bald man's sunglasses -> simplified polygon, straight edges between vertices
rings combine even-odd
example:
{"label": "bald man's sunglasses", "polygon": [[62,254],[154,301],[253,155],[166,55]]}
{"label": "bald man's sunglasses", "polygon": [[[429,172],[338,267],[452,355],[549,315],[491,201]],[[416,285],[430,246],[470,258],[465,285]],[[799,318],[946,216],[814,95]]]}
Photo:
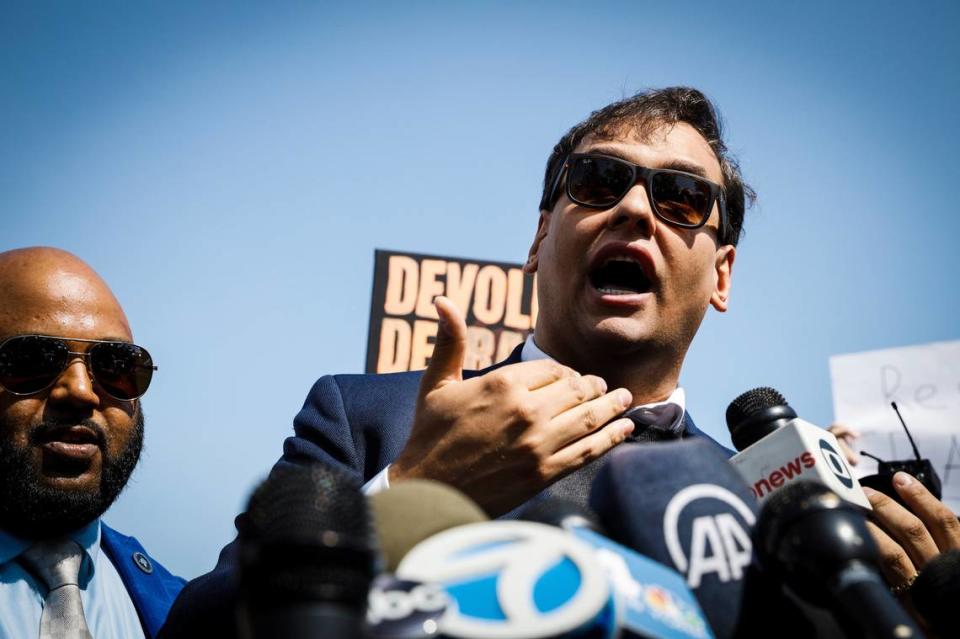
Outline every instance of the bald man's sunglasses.
{"label": "bald man's sunglasses", "polygon": [[549,201],[553,202],[556,191],[563,176],[566,172],[565,190],[568,198],[579,205],[600,209],[610,208],[619,203],[639,180],[643,181],[649,201],[656,216],[668,224],[683,228],[698,228],[704,225],[709,218],[715,202],[719,202],[722,230],[726,223],[726,211],[722,187],[700,176],[686,172],[667,169],[652,169],[633,164],[619,158],[597,154],[569,154],[552,187]]}
{"label": "bald man's sunglasses", "polygon": [[[120,400],[133,400],[139,398],[147,391],[156,367],[146,349],[131,343],[82,339],[66,339],[55,337],[35,335],[24,335],[9,338],[0,343],[0,388],[16,395],[27,395],[41,391],[52,385],[76,357],[82,357],[93,381],[109,395]],[[79,352],[70,350],[68,342],[92,344],[85,352]]]}

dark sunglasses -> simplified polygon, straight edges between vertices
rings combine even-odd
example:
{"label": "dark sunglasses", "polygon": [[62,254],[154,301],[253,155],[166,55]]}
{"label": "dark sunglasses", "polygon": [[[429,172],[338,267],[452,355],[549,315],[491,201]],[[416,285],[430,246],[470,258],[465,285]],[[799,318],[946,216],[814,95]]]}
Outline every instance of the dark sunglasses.
{"label": "dark sunglasses", "polygon": [[560,180],[566,171],[565,187],[568,198],[577,204],[592,208],[604,209],[612,207],[622,200],[638,180],[642,180],[655,215],[668,224],[679,227],[693,229],[703,226],[709,218],[715,202],[719,202],[721,238],[726,227],[726,211],[723,187],[695,174],[669,169],[652,169],[633,164],[619,158],[597,154],[569,154],[559,172],[552,188],[549,201],[553,202]]}
{"label": "dark sunglasses", "polygon": [[[148,388],[154,372],[157,368],[147,350],[137,345],[124,342],[52,337],[36,335],[24,335],[9,338],[0,343],[0,387],[14,395],[26,395],[38,392],[51,386],[64,371],[75,357],[83,357],[90,375],[96,384],[112,397],[121,400],[133,400],[142,396]],[[70,351],[67,341],[93,344],[86,352]]]}

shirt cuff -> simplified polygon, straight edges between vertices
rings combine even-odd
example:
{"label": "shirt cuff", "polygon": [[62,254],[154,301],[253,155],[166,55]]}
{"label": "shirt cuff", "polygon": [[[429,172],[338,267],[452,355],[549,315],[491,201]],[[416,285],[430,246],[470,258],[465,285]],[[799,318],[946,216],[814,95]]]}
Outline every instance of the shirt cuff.
{"label": "shirt cuff", "polygon": [[381,492],[390,488],[388,473],[390,466],[389,464],[362,487],[363,493],[369,496]]}

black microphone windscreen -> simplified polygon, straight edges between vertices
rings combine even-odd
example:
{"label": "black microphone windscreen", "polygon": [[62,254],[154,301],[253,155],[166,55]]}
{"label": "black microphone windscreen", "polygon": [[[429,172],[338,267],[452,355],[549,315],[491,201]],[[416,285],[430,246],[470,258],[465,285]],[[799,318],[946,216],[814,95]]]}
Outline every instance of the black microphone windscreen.
{"label": "black microphone windscreen", "polygon": [[771,387],[757,387],[741,394],[730,403],[726,412],[726,421],[729,426],[740,422],[772,407],[788,405],[787,401],[781,393]]}
{"label": "black microphone windscreen", "polygon": [[785,486],[770,497],[761,512],[754,535],[759,556],[763,563],[788,580],[790,586],[813,603],[824,605],[829,595],[822,586],[833,578],[833,573],[852,561],[875,564],[878,553],[862,512],[822,484],[810,481],[796,481]]}
{"label": "black microphone windscreen", "polygon": [[246,513],[238,522],[241,585],[246,601],[257,606],[285,605],[297,601],[335,601],[357,607],[365,606],[366,598],[376,567],[376,555],[373,543],[373,532],[366,503],[355,480],[339,469],[318,463],[309,465],[278,465],[251,496]]}
{"label": "black microphone windscreen", "polygon": [[960,630],[960,618],[955,607],[960,600],[960,550],[951,550],[936,557],[925,566],[910,589],[910,598],[915,608],[939,637],[955,636]]}
{"label": "black microphone windscreen", "polygon": [[317,542],[329,545],[332,531],[338,533],[338,544],[367,547],[371,539],[370,516],[364,500],[357,498],[360,491],[359,483],[351,476],[325,464],[316,463],[306,466],[288,464],[276,466],[265,481],[256,488],[249,500],[246,518],[241,521],[240,536],[256,539],[261,542]]}
{"label": "black microphone windscreen", "polygon": [[790,420],[797,417],[796,412],[790,407],[782,394],[770,387],[758,387],[742,393],[729,404],[724,416],[736,450],[741,451],[785,424]]}
{"label": "black microphone windscreen", "polygon": [[802,480],[789,483],[769,499],[761,512],[755,531],[755,544],[760,562],[767,571],[785,584],[798,596],[812,604],[830,609],[846,634],[852,636],[909,638],[922,636],[912,620],[898,604],[879,575],[879,553],[862,510],[819,483]]}
{"label": "black microphone windscreen", "polygon": [[[813,508],[840,506],[837,495],[824,485],[811,481],[797,481],[772,494],[764,505],[754,537],[763,543],[765,548],[779,541],[782,535],[781,531]],[[817,500],[826,500],[825,504],[813,504]]]}

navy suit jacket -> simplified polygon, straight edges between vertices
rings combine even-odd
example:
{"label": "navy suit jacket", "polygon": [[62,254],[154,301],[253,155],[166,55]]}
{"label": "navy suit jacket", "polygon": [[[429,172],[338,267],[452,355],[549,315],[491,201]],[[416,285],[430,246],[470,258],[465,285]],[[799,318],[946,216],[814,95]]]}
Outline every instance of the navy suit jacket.
{"label": "navy suit jacket", "polygon": [[155,560],[150,557],[140,543],[134,538],[119,533],[101,522],[101,549],[105,552],[116,569],[130,597],[139,616],[144,633],[150,639],[156,637],[174,601],[186,583],[184,579],[174,576]]}
{"label": "navy suit jacket", "polygon": [[[276,465],[313,463],[319,461],[344,469],[361,482],[367,482],[400,454],[410,432],[422,372],[401,373],[372,375],[361,374],[324,376],[315,383],[294,421],[295,435],[285,440],[283,455]],[[214,570],[190,582],[175,603],[161,637],[178,638],[233,635],[225,629],[234,627],[234,609],[238,586],[237,561],[238,545],[235,541],[224,548]],[[728,457],[733,453],[698,430],[687,413],[685,420],[684,437],[702,437],[712,442]],[[508,359],[482,371],[464,371],[464,377],[476,376],[503,365],[519,362],[521,350],[519,346]]]}
{"label": "navy suit jacket", "polygon": [[[421,371],[378,375],[339,375],[322,377],[315,383],[294,422],[295,437],[286,439],[282,461],[298,463],[318,460],[346,469],[365,483],[398,456],[406,442],[412,425]],[[698,429],[689,414],[684,414],[684,437],[702,437],[712,442],[729,458],[733,453]],[[479,375],[501,366],[519,362],[522,345],[515,350],[508,359],[482,371],[465,371],[464,377]]]}

